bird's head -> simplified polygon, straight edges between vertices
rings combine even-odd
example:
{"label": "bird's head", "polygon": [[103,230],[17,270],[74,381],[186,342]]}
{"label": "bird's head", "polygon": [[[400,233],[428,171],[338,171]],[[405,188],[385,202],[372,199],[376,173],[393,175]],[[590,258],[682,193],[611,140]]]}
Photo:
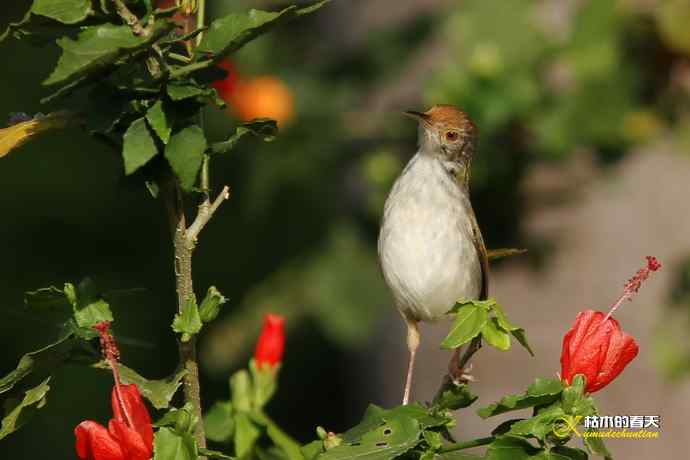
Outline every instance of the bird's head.
{"label": "bird's head", "polygon": [[419,141],[421,153],[437,156],[449,171],[457,176],[463,176],[467,180],[469,173],[469,167],[477,142],[477,128],[466,113],[450,105],[437,105],[425,112],[409,111],[403,113],[419,121]]}

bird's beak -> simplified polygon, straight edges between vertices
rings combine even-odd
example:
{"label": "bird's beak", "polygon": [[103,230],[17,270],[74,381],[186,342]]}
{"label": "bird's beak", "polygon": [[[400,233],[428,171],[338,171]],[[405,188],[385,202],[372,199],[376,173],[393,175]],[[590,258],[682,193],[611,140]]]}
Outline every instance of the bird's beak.
{"label": "bird's beak", "polygon": [[414,111],[404,111],[403,114],[423,123],[426,127],[430,125],[430,116],[427,114],[422,112]]}

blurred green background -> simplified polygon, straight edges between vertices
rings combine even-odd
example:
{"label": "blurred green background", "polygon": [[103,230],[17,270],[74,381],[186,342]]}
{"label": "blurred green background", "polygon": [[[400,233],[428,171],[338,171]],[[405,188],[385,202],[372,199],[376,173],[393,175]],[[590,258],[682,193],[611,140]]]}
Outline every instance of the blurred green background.
{"label": "blurred green background", "polygon": [[[203,234],[193,262],[197,294],[214,283],[230,300],[217,323],[204,330],[200,339],[205,404],[227,396],[227,376],[247,362],[265,311],[286,314],[290,330],[280,392],[270,408],[289,433],[306,442],[320,423],[337,432],[356,421],[368,399],[367,386],[377,383],[362,373],[361,354],[375,349],[374,337],[391,318],[388,295],[378,272],[375,249],[379,217],[388,189],[414,150],[416,129],[398,113],[439,103],[457,104],[468,112],[480,128],[480,149],[473,165],[472,192],[477,213],[489,247],[529,247],[528,270],[557,270],[550,260],[560,241],[531,234],[525,225],[535,202],[548,201],[551,206],[567,205],[571,195],[534,196],[524,182],[537,167],[568,170],[579,157],[591,159],[597,171],[614,171],[631,152],[663,142],[682,155],[690,150],[690,3],[685,0],[645,1],[411,0],[337,0],[314,16],[300,19],[251,44],[232,58],[236,70],[245,77],[270,75],[283,81],[294,99],[294,113],[278,138],[268,145],[246,140],[233,155],[213,162],[213,183],[231,185],[232,196]],[[123,178],[121,160],[75,128],[38,138],[0,161],[0,312],[0,375],[10,371],[23,353],[47,343],[57,332],[52,323],[23,309],[23,291],[91,276],[102,290],[111,293],[124,362],[150,378],[161,378],[173,371],[178,357],[169,325],[175,306],[171,245],[161,203],[151,198],[140,181]],[[2,442],[2,458],[74,458],[72,428],[85,417],[103,421],[109,417],[109,374],[72,365],[54,376],[48,404],[27,427]],[[11,40],[0,45],[5,63],[0,91],[0,114],[48,112],[52,108],[40,106],[40,85],[58,56],[55,47],[36,48]],[[660,327],[656,342],[659,375],[682,381],[690,371],[687,335],[690,322],[690,265],[681,252],[668,269],[674,275],[667,299],[675,330]],[[286,5],[281,1],[208,0],[210,17],[249,7],[272,9]],[[206,118],[210,138],[223,138],[238,121],[227,113],[209,109]],[[19,0],[4,4],[0,16],[2,28],[21,17],[31,2]]]}

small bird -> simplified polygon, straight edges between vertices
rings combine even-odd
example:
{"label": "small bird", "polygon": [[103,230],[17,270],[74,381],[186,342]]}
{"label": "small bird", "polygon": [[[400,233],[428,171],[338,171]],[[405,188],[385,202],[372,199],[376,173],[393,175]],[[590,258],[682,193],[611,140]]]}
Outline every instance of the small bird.
{"label": "small bird", "polygon": [[418,121],[419,149],[406,166],[394,185],[386,201],[378,242],[378,253],[385,281],[392,293],[395,304],[407,324],[407,343],[410,355],[402,404],[408,404],[416,353],[420,343],[419,321],[435,321],[444,316],[459,299],[486,299],[488,291],[488,262],[487,251],[471,204],[469,190],[470,168],[477,141],[477,129],[466,113],[451,105],[436,105],[426,112],[409,111],[404,113]]}

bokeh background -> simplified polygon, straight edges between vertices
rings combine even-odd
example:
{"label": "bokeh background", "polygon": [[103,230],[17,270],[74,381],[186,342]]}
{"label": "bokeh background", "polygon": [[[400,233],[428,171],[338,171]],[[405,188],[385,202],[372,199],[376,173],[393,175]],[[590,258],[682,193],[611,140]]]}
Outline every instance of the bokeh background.
{"label": "bokeh background", "polygon": [[[679,458],[690,449],[687,427],[690,402],[690,122],[690,3],[685,0],[335,0],[318,14],[298,20],[254,42],[232,58],[237,77],[273,95],[259,105],[283,114],[282,133],[272,144],[247,141],[232,155],[213,162],[214,184],[230,184],[233,195],[205,231],[195,255],[195,284],[198,294],[214,283],[230,300],[218,321],[203,330],[200,340],[205,405],[227,396],[229,374],[247,363],[265,311],[288,316],[289,334],[280,392],[269,408],[290,434],[305,442],[314,438],[316,424],[340,432],[356,422],[369,402],[390,406],[400,402],[406,358],[403,327],[378,272],[375,248],[379,218],[388,189],[415,150],[415,126],[399,112],[445,102],[463,107],[481,128],[480,149],[473,166],[472,195],[488,247],[526,247],[530,254],[494,265],[492,289],[514,321],[526,327],[538,357],[531,358],[518,348],[506,353],[483,350],[474,364],[481,404],[523,389],[536,375],[553,376],[559,369],[560,341],[578,311],[586,307],[606,309],[647,255],[656,255],[665,266],[617,316],[626,330],[639,339],[641,354],[615,383],[597,395],[602,413],[661,415],[661,440],[608,442],[618,459]],[[112,299],[125,363],[152,379],[172,372],[177,359],[170,323],[175,303],[171,245],[161,203],[151,198],[140,181],[123,179],[121,161],[75,128],[39,138],[0,161],[0,375],[10,371],[23,353],[47,343],[58,333],[53,323],[24,309],[23,291],[91,276]],[[54,375],[48,404],[29,425],[0,443],[2,458],[74,459],[72,428],[85,417],[103,421],[109,417],[110,375],[73,364]],[[35,48],[11,40],[0,45],[5,64],[0,79],[0,114],[45,112],[39,86],[58,56],[55,47]],[[431,399],[450,356],[437,348],[448,324],[426,326],[414,392],[417,399]],[[238,109],[207,112],[208,136],[222,139],[237,122]],[[286,2],[208,0],[210,17],[246,7],[279,8]],[[459,420],[458,436],[482,435],[491,427],[469,412]],[[21,17],[30,1],[5,2],[0,13],[1,27]]]}

